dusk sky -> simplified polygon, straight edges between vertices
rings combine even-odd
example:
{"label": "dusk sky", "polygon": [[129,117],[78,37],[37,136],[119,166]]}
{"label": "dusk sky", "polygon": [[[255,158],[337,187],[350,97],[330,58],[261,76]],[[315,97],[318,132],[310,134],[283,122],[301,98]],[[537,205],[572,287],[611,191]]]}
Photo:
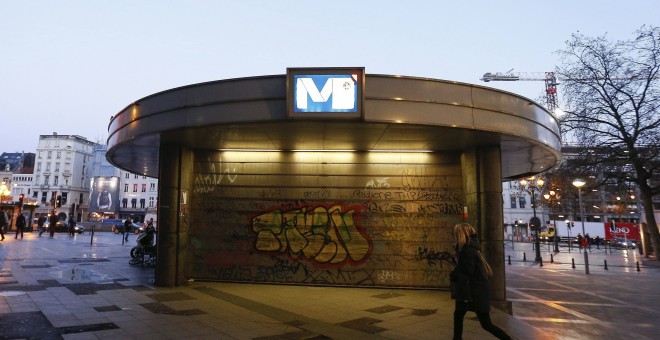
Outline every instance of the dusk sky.
{"label": "dusk sky", "polygon": [[35,152],[39,135],[56,133],[79,135],[105,144],[109,119],[133,101],[160,91],[195,83],[232,78],[286,73],[286,67],[365,67],[367,74],[391,74],[450,80],[494,87],[540,101],[544,90],[544,82],[482,82],[478,79],[486,72],[538,72],[553,71],[559,62],[556,51],[563,48],[573,33],[579,32],[589,36],[607,35],[611,40],[628,39],[643,25],[660,26],[660,2],[651,0],[525,1],[326,1],[171,1],[102,0],[92,1],[16,1],[0,0],[0,109],[2,120],[0,135],[0,152]]}

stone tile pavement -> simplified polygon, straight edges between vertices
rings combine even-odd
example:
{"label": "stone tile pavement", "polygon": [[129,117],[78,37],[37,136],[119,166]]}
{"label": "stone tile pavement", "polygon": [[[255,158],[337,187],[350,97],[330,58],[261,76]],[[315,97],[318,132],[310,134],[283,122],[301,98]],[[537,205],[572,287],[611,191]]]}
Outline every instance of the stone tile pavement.
{"label": "stone tile pavement", "polygon": [[[23,240],[7,239],[0,243],[0,339],[30,338],[41,339],[332,339],[451,339],[453,303],[447,291],[329,287],[203,282],[190,282],[186,287],[162,288],[153,286],[154,269],[128,265],[129,251],[134,242],[134,238],[123,244],[120,236],[109,233],[84,234],[73,237],[58,233],[54,239],[28,232]],[[518,249],[507,249],[507,255],[513,255],[512,265],[507,266],[508,293],[514,304],[514,317],[493,309],[492,320],[518,339],[559,339],[556,323],[543,321],[557,316],[557,309],[544,309],[541,315],[537,309],[529,307],[536,298],[544,304],[555,302],[534,296],[533,286],[549,280],[534,276],[540,273],[550,277],[556,277],[560,263],[547,264],[542,269],[532,262],[523,262],[518,259],[529,245],[521,244]],[[487,339],[493,337],[481,329],[474,315],[468,312],[465,322],[464,339]],[[578,309],[569,306],[573,316],[584,321],[573,325],[598,324],[598,316],[584,317]],[[644,339],[646,332],[633,333]],[[570,274],[577,269],[560,269]],[[541,285],[542,289],[555,288]],[[559,329],[566,328],[564,322]]]}

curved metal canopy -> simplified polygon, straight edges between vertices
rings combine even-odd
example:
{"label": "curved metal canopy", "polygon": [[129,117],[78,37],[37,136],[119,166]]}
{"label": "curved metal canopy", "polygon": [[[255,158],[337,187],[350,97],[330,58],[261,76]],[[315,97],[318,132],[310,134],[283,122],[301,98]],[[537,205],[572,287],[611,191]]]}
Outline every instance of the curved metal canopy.
{"label": "curved metal canopy", "polygon": [[480,86],[441,80],[381,75],[366,75],[364,113],[361,119],[354,120],[292,119],[287,117],[286,104],[286,75],[223,80],[186,86],[165,91],[143,98],[129,105],[110,120],[107,159],[113,164],[128,171],[153,177],[158,177],[158,156],[161,145],[179,144],[194,149],[303,150],[403,151],[442,151],[461,150],[480,145],[500,145],[502,152],[502,172],[505,180],[543,172],[558,164],[561,159],[559,125],[554,116],[535,102],[515,94]]}

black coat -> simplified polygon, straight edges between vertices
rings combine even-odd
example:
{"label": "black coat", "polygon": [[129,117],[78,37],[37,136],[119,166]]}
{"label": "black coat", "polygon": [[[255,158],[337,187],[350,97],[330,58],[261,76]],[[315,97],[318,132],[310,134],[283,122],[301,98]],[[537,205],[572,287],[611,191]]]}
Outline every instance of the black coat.
{"label": "black coat", "polygon": [[470,241],[457,255],[457,265],[450,275],[451,280],[456,282],[459,287],[469,280],[470,294],[473,302],[466,302],[460,296],[456,298],[456,304],[455,308],[458,310],[469,310],[477,312],[490,312],[490,293],[489,289],[488,278],[484,272],[482,263],[478,253],[479,249],[479,243],[475,236]]}

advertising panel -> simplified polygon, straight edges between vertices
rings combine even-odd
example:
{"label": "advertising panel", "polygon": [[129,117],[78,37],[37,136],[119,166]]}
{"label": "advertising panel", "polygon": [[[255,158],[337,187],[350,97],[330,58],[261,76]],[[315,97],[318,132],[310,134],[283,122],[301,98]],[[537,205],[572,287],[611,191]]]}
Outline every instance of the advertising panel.
{"label": "advertising panel", "polygon": [[119,190],[119,181],[118,177],[94,177],[92,180],[89,208],[90,212],[116,212],[119,205],[118,188]]}
{"label": "advertising panel", "polygon": [[633,223],[621,222],[606,222],[605,225],[606,239],[619,238],[624,238],[630,240],[640,240],[640,234],[638,225]]}

